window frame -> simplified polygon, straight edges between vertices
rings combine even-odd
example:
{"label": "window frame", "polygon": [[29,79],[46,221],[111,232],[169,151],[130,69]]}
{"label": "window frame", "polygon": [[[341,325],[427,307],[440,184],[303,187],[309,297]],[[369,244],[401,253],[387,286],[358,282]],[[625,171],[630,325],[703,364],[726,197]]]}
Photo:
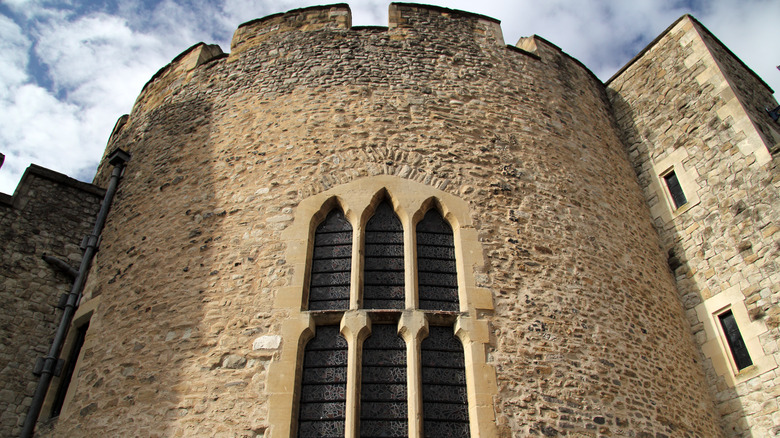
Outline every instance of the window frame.
{"label": "window frame", "polygon": [[[734,387],[778,367],[773,355],[764,353],[759,337],[768,331],[764,321],[760,319],[751,320],[744,302],[745,298],[740,287],[733,286],[707,299],[695,307],[696,315],[703,325],[705,339],[701,347],[705,357],[711,360],[715,373],[723,378],[728,387]],[[739,370],[734,360],[719,318],[724,312],[731,311],[738,326],[742,337],[753,364]]]}
{"label": "window frame", "polygon": [[[651,161],[650,180],[648,196],[651,216],[655,219],[667,224],[696,206],[700,203],[699,194],[701,187],[698,183],[699,175],[697,169],[689,161],[689,155],[686,149],[682,147],[663,154],[661,159]],[[673,199],[665,177],[674,172],[681,190],[685,197],[687,202],[677,207]],[[657,199],[653,200],[653,193]]]}
{"label": "window frame", "polygon": [[[60,417],[70,415],[69,408],[72,400],[78,388],[78,376],[83,364],[83,355],[94,345],[94,340],[89,334],[94,331],[91,326],[86,329],[82,346],[75,355],[71,354],[79,333],[79,328],[90,323],[92,317],[100,303],[102,296],[97,296],[82,302],[76,310],[61,351],[68,352],[63,369],[69,366],[73,367],[71,378],[68,382],[63,381],[66,376],[62,375],[53,377],[40,412],[48,414],[48,419],[56,419]],[[67,385],[61,390],[65,392],[57,416],[53,416],[52,412],[57,401],[57,395],[62,385]]]}
{"label": "window frame", "polygon": [[[357,363],[362,343],[371,332],[371,324],[390,320],[397,321],[399,335],[404,338],[407,348],[409,423],[409,437],[421,436],[422,422],[421,409],[422,399],[420,377],[420,345],[428,330],[428,325],[450,325],[463,346],[471,437],[496,435],[492,397],[497,393],[495,370],[487,362],[486,347],[490,342],[487,316],[493,309],[491,291],[477,285],[474,270],[484,265],[481,247],[471,220],[467,203],[451,194],[417,182],[390,176],[376,176],[357,180],[304,199],[297,207],[293,224],[284,231],[283,237],[287,244],[287,261],[293,268],[290,284],[277,290],[274,308],[287,313],[281,329],[283,341],[278,359],[271,363],[268,374],[270,436],[296,436],[298,403],[295,388],[299,387],[304,347],[316,330],[317,325],[338,322],[349,347],[346,437],[356,437],[359,433],[359,375]],[[405,279],[405,309],[389,310],[362,309],[359,302],[361,288],[365,226],[376,208],[384,199],[388,199],[403,226]],[[307,311],[308,268],[316,227],[337,204],[353,227],[353,250],[350,298],[350,309],[345,311]],[[417,309],[418,295],[415,234],[417,224],[431,208],[436,208],[452,228],[455,250],[460,308],[458,312],[425,311]]]}

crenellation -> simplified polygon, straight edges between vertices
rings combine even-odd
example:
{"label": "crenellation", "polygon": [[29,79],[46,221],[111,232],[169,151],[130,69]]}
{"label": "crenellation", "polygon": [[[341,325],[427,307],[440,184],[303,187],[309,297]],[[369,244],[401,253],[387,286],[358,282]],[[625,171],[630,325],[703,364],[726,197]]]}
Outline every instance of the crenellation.
{"label": "crenellation", "polygon": [[335,5],[318,6],[296,9],[283,13],[271,15],[242,24],[237,29],[231,41],[231,58],[238,56],[244,51],[264,42],[268,38],[287,32],[309,32],[327,29],[334,30],[349,30],[351,26],[351,11],[347,4],[333,4]]}
{"label": "crenellation", "polygon": [[[148,81],[134,104],[132,113],[143,112],[161,104],[164,100],[192,78],[194,70],[198,67],[226,56],[218,45],[208,45],[201,42],[189,48],[180,54],[167,65],[161,69]],[[117,127],[121,129],[124,124],[119,125],[119,120]]]}

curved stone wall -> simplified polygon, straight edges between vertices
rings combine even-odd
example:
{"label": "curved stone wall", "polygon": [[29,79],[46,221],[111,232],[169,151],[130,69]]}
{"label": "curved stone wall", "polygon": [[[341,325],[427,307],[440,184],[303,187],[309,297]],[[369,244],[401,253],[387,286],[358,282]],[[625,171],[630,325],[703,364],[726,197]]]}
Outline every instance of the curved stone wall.
{"label": "curved stone wall", "polygon": [[[618,436],[718,436],[720,432],[675,287],[642,196],[613,122],[603,85],[586,68],[538,36],[521,42],[525,50],[505,45],[496,19],[428,6],[392,4],[389,28],[353,27],[346,5],[309,8],[268,17],[240,26],[226,56],[216,46],[196,45],[158,73],[145,87],[126,123],[115,130],[107,149],[122,148],[132,153],[88,283],[85,301],[100,297],[71,395],[54,433],[59,435],[256,436],[273,430],[268,422],[268,365],[277,359],[284,312],[273,311],[273,302],[296,268],[286,262],[287,243],[282,237],[302,199],[362,178],[390,174],[440,189],[467,202],[483,253],[484,265],[473,266],[477,286],[490,290],[494,307],[470,316],[489,321],[492,334],[487,359],[497,378],[494,413],[500,436],[602,434]],[[96,180],[105,181],[108,169],[101,169]]]}

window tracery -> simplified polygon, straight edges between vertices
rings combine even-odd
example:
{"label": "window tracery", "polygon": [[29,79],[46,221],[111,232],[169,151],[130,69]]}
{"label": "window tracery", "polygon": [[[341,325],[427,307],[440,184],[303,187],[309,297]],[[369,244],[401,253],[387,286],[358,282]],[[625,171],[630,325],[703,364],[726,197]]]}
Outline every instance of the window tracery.
{"label": "window tracery", "polygon": [[[465,202],[449,194],[412,181],[383,176],[357,181],[308,199],[300,203],[293,227],[285,232],[290,240],[287,259],[306,276],[296,275],[291,285],[278,291],[275,307],[291,312],[283,325],[283,348],[278,362],[273,362],[269,371],[272,436],[318,436],[340,430],[329,421],[343,425],[343,436],[492,436],[494,432],[491,391],[495,392],[494,370],[486,363],[485,346],[490,342],[486,319],[476,317],[492,309],[491,292],[476,286],[472,269],[481,263],[481,253]],[[337,322],[346,347],[347,364],[338,365],[338,371],[312,370],[310,356],[319,348],[320,336],[334,337]],[[340,409],[317,402],[305,394],[313,385],[344,384],[343,416]],[[333,381],[312,381],[313,374],[321,377]],[[301,389],[301,398],[296,399],[294,388]],[[309,234],[301,229],[308,222]],[[332,260],[322,254],[336,254]],[[298,248],[309,247],[303,255]]]}

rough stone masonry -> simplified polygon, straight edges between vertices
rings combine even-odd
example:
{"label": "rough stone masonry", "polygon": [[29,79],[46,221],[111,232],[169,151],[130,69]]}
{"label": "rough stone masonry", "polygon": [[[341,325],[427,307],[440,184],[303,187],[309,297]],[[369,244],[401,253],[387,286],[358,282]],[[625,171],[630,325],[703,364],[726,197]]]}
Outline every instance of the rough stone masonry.
{"label": "rough stone masonry", "polygon": [[[431,6],[393,3],[388,27],[353,27],[347,5],[318,6],[270,16],[240,25],[226,55],[219,47],[197,43],[158,72],[143,89],[130,115],[119,120],[106,150],[122,149],[131,154],[81,301],[93,314],[62,413],[42,431],[49,436],[277,436],[281,427],[268,419],[284,417],[294,432],[297,406],[271,413],[269,387],[299,380],[305,338],[286,337],[282,324],[292,318],[328,319],[304,307],[294,311],[277,305],[305,273],[317,216],[300,210],[313,196],[334,192],[333,203],[381,180],[392,204],[394,188],[420,185],[439,195],[430,205],[445,205],[453,197],[467,205],[468,231],[454,222],[456,248],[476,248],[479,253],[460,275],[460,290],[488,290],[488,305],[465,304],[448,318],[469,319],[488,327],[485,343],[467,339],[487,359],[482,373],[466,367],[468,387],[493,388],[476,396],[492,401],[487,413],[471,408],[470,414],[492,417],[490,428],[471,427],[472,436],[544,436],[715,437],[777,432],[777,235],[776,127],[754,108],[772,92],[694,19],[684,16],[606,85],[562,50],[537,35],[506,46],[497,19]],[[712,328],[711,297],[733,297],[734,287],[740,299],[728,303],[738,316],[740,302],[751,316],[743,325],[756,364],[752,370],[733,372]],[[694,205],[670,210],[661,181],[668,168],[676,170]],[[24,412],[18,402],[0,418],[5,429],[15,434]],[[368,217],[354,217],[347,211],[357,242]],[[105,185],[110,168],[102,165],[94,184]],[[311,230],[289,239],[288,229]],[[293,400],[297,386],[282,384]]]}

